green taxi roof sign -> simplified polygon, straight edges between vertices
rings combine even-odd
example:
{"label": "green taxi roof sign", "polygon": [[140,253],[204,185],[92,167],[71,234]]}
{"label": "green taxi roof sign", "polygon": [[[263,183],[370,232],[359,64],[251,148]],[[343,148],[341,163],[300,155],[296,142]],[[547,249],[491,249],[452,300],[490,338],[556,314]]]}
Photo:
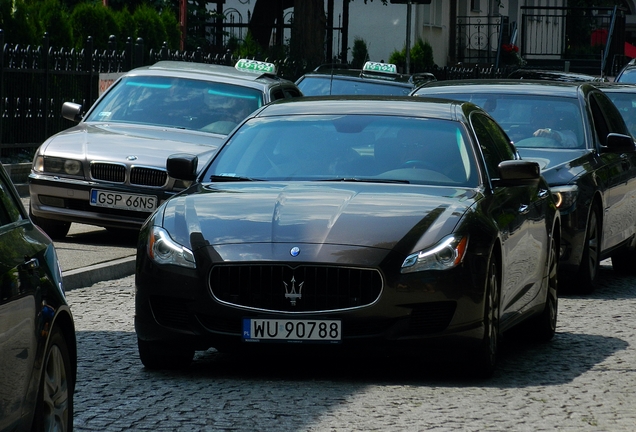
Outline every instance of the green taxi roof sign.
{"label": "green taxi roof sign", "polygon": [[239,59],[236,64],[235,68],[240,71],[258,73],[267,73],[276,74],[276,66],[272,63],[266,62],[247,59]]}
{"label": "green taxi roof sign", "polygon": [[369,72],[373,72],[391,74],[397,74],[397,66],[394,64],[367,61],[363,67],[363,71]]}

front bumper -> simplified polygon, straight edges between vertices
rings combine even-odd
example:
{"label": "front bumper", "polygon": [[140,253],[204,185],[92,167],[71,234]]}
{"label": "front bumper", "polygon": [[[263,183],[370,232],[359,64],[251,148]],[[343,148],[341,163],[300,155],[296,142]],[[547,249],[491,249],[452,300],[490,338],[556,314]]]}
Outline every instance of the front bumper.
{"label": "front bumper", "polygon": [[174,192],[152,188],[133,188],[120,185],[108,184],[79,180],[65,179],[42,175],[30,174],[29,181],[30,209],[33,215],[45,219],[51,219],[66,222],[74,222],[105,227],[139,229],[152,212],[126,210],[94,206],[90,204],[90,194],[92,189],[97,189],[132,194],[155,195],[159,205],[174,194]]}

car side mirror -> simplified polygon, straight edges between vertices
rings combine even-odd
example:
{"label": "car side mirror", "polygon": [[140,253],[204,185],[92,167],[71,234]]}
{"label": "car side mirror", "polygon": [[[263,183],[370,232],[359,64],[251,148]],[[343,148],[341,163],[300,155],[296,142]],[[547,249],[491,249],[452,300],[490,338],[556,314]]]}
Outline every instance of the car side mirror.
{"label": "car side mirror", "polygon": [[499,178],[492,181],[495,186],[513,186],[537,184],[540,178],[540,167],[538,163],[532,161],[518,160],[506,160],[498,164]]}
{"label": "car side mirror", "polygon": [[78,122],[82,120],[82,114],[81,116],[82,109],[82,105],[70,102],[64,102],[62,108],[62,117],[71,121]]}
{"label": "car side mirror", "polygon": [[198,156],[191,154],[182,153],[180,154],[173,154],[168,157],[166,165],[167,171],[169,176],[176,179],[188,181],[192,181],[197,178]]}
{"label": "car side mirror", "polygon": [[634,142],[634,138],[630,136],[621,134],[613,133],[609,133],[606,139],[606,144],[605,149],[610,152],[617,153],[625,153],[632,152],[636,151],[636,146]]}

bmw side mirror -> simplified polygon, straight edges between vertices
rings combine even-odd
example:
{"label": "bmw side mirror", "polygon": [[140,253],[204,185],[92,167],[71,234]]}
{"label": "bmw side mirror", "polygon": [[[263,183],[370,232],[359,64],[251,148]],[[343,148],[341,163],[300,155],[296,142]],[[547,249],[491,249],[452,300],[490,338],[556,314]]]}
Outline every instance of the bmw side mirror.
{"label": "bmw side mirror", "polygon": [[494,179],[493,182],[495,186],[512,186],[537,184],[540,178],[540,168],[538,163],[532,161],[520,160],[506,160],[498,164],[499,175],[499,179]]}
{"label": "bmw side mirror", "polygon": [[605,149],[610,152],[617,153],[625,153],[632,152],[636,151],[636,148],[633,137],[626,135],[614,133],[611,133],[607,136]]}
{"label": "bmw side mirror", "polygon": [[78,122],[82,120],[82,114],[81,116],[82,109],[82,105],[70,102],[64,102],[62,108],[62,117],[69,120],[74,122]]}
{"label": "bmw side mirror", "polygon": [[188,181],[192,181],[196,179],[197,175],[198,157],[195,155],[182,153],[180,154],[174,154],[169,156],[167,160],[166,167],[169,176],[176,179]]}

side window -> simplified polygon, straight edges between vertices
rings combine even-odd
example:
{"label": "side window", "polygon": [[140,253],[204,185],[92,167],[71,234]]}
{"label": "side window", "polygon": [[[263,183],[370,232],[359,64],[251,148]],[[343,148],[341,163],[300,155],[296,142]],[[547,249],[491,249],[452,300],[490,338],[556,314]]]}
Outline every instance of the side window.
{"label": "side window", "polygon": [[285,97],[285,94],[282,88],[276,87],[278,88],[273,89],[271,93],[271,100],[273,101],[286,98]]}
{"label": "side window", "polygon": [[[612,101],[603,93],[592,93],[590,99],[596,102],[591,104],[593,109],[594,121],[596,125],[597,120],[597,116],[602,116],[605,122],[607,123],[606,130],[601,141],[604,145],[607,134],[612,132],[630,135],[622,117],[622,116]],[[595,108],[599,113],[594,112]]]}
{"label": "side window", "polygon": [[4,178],[0,176],[0,227],[16,222],[22,219],[21,213],[19,207],[10,191],[10,186],[6,183]]}
{"label": "side window", "polygon": [[498,124],[491,119],[479,113],[475,113],[471,115],[470,120],[474,130],[483,155],[486,168],[490,177],[493,178],[498,178],[498,164],[502,161],[516,159],[516,155],[507,137]]}
{"label": "side window", "polygon": [[300,97],[301,95],[300,91],[296,88],[292,87],[287,87],[283,89],[285,96],[285,98],[293,98]]}

